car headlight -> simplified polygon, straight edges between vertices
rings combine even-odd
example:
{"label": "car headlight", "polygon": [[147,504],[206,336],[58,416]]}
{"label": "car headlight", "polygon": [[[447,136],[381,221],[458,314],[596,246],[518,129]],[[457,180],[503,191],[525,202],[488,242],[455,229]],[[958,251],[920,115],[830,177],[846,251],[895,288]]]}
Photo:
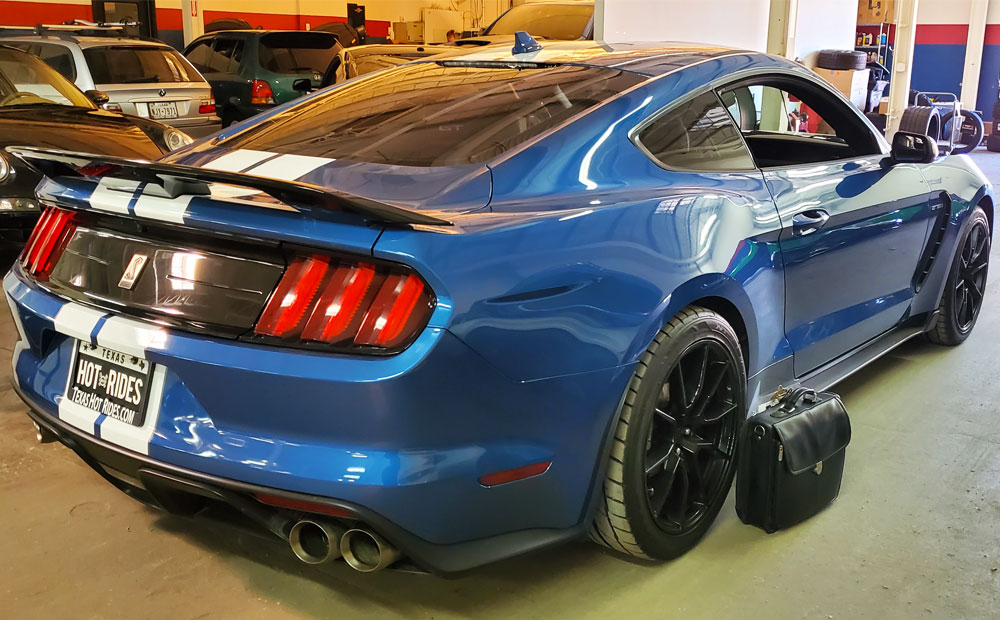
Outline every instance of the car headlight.
{"label": "car headlight", "polygon": [[174,128],[168,128],[164,131],[163,138],[164,142],[169,151],[173,151],[188,145],[192,143],[194,140],[184,132]]}
{"label": "car headlight", "polygon": [[0,151],[0,183],[6,182],[8,180],[13,176],[13,170],[10,164],[3,153]]}

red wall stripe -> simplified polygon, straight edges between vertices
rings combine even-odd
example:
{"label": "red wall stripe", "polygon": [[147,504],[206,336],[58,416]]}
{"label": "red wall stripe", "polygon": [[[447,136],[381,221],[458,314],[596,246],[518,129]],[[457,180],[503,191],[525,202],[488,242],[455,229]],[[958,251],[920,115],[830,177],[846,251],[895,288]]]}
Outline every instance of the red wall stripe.
{"label": "red wall stripe", "polygon": [[[59,4],[43,2],[11,2],[0,0],[0,22],[6,25],[30,26],[42,23],[57,23],[74,19],[93,20],[91,7],[87,5]],[[245,13],[222,11],[204,11],[205,23],[221,18],[238,18],[245,19],[254,27],[261,26],[268,29],[304,29],[307,23],[314,28],[331,21],[346,22],[346,17],[311,15],[300,15],[269,13]],[[157,27],[164,30],[183,30],[181,9],[157,8]],[[383,37],[388,35],[390,22],[381,20],[366,20],[366,28],[369,35]]]}
{"label": "red wall stripe", "polygon": [[989,24],[986,26],[985,37],[985,45],[1000,45],[1000,24]]}
{"label": "red wall stripe", "polygon": [[969,26],[960,24],[949,24],[945,25],[937,24],[923,24],[916,27],[916,44],[949,44],[953,45],[957,44],[964,45],[967,43]]}

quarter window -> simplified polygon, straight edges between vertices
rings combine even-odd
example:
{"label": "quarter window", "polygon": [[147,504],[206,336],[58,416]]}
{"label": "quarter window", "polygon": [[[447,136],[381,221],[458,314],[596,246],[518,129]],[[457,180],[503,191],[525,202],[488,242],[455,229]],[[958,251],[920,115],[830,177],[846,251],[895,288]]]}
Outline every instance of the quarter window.
{"label": "quarter window", "polygon": [[729,114],[722,106],[714,93],[709,92],[698,96],[660,116],[644,127],[636,136],[636,140],[656,161],[667,167],[687,170],[706,171],[749,170],[755,168],[751,156]]}

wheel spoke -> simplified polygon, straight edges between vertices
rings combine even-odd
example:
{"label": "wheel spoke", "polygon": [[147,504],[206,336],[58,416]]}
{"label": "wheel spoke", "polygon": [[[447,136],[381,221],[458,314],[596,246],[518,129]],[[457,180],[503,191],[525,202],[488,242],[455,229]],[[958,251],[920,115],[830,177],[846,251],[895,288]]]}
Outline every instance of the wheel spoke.
{"label": "wheel spoke", "polygon": [[676,445],[672,442],[668,442],[662,447],[647,453],[645,473],[647,478],[653,475],[659,470],[663,470],[667,460],[673,455],[676,460]]}
{"label": "wheel spoke", "polygon": [[649,499],[650,507],[654,516],[658,517],[662,515],[666,502],[672,491],[678,476],[681,460],[675,456],[667,461],[667,466],[648,483],[653,492]]}
{"label": "wheel spoke", "polygon": [[[701,398],[704,390],[708,366],[709,350],[707,346],[702,348],[703,353],[698,368],[698,377],[696,385],[690,401],[685,403],[686,409],[691,410]],[[684,362],[681,359],[681,364]]]}
{"label": "wheel spoke", "polygon": [[728,372],[728,365],[725,361],[711,364],[719,368],[708,384],[700,398],[698,403],[694,410],[691,420],[692,425],[698,425],[706,423],[704,415],[708,406],[713,400]]}
{"label": "wheel spoke", "polygon": [[654,410],[655,414],[672,425],[676,427],[677,422],[676,418],[672,414],[665,410],[659,407],[655,407]]}
{"label": "wheel spoke", "polygon": [[680,401],[680,406],[682,410],[686,410],[688,401],[686,388],[681,361],[678,361],[675,368],[675,373],[672,374],[671,378],[676,377],[676,383],[679,389]]}
{"label": "wheel spoke", "polygon": [[732,403],[727,401],[724,406],[717,413],[710,417],[708,416],[703,417],[703,421],[702,425],[708,425],[713,424],[723,419],[737,408],[736,403]]}

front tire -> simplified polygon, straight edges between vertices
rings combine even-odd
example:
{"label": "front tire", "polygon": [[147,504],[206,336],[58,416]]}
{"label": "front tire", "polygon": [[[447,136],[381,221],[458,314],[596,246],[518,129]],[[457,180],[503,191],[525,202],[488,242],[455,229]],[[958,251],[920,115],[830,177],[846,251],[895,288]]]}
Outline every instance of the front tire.
{"label": "front tire", "polygon": [[722,508],[735,474],[735,454],[737,438],[746,410],[746,373],[739,341],[732,327],[717,313],[694,305],[681,311],[659,332],[640,361],[630,382],[617,426],[598,512],[592,530],[591,539],[612,549],[637,558],[661,560],[674,559],[691,549],[704,535]]}
{"label": "front tire", "polygon": [[955,346],[965,341],[974,328],[983,304],[988,271],[991,242],[989,222],[982,208],[977,206],[969,216],[970,224],[959,239],[957,250],[938,310],[938,316],[934,326],[928,333],[928,339],[937,344]]}

